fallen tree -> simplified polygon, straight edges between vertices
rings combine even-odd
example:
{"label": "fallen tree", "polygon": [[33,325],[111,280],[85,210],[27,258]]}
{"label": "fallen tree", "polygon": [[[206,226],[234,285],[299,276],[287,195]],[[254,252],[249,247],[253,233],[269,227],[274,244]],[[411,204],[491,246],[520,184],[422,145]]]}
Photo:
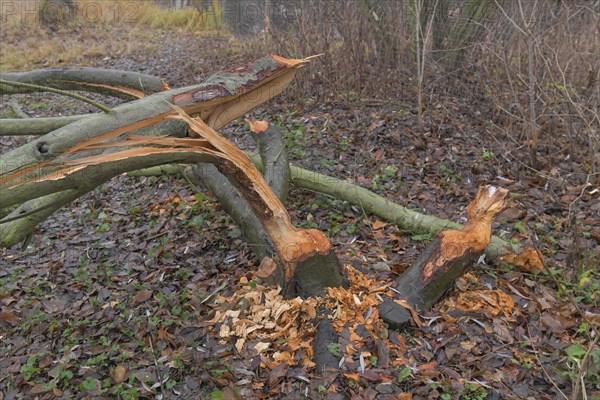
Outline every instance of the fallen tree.
{"label": "fallen tree", "polygon": [[[491,238],[491,220],[505,205],[506,190],[483,186],[468,210],[469,221],[466,227],[406,209],[367,190],[340,180],[290,166],[281,132],[264,122],[250,122],[252,135],[259,148],[260,159],[252,159],[217,132],[224,125],[280,93],[293,80],[296,70],[308,61],[269,56],[241,68],[216,74],[199,85],[169,90],[162,80],[151,80],[152,95],[144,92],[121,73],[97,74],[103,78],[86,80],[91,72],[65,70],[63,75],[54,70],[42,73],[0,74],[0,93],[13,93],[50,88],[96,91],[138,99],[98,114],[69,117],[37,127],[35,132],[44,135],[4,155],[0,161],[0,245],[9,246],[21,241],[42,221],[59,208],[115,176],[125,172],[154,167],[164,173],[170,164],[192,165],[185,172],[189,178],[203,181],[238,225],[254,251],[262,261],[258,276],[281,286],[288,297],[319,295],[325,288],[345,285],[344,276],[330,241],[320,231],[293,227],[284,205],[290,183],[336,197],[358,205],[367,212],[377,214],[411,232],[442,232],[409,269],[394,282],[397,298],[384,301],[380,306],[380,316],[393,327],[404,327],[411,319],[411,312],[428,308],[436,302],[461,274],[467,271],[484,251],[492,260],[507,261],[535,271],[541,267],[541,257],[532,249],[520,251],[497,238]],[[23,127],[34,121],[14,120],[1,134],[22,133]],[[331,331],[324,322],[318,337],[330,338]],[[327,367],[332,360],[320,360],[317,364]],[[58,122],[59,128],[52,131],[48,124]],[[264,175],[254,166],[255,162],[263,171]],[[178,174],[183,169],[175,165]]]}
{"label": "fallen tree", "polygon": [[[285,208],[247,156],[233,144],[218,134],[215,130],[281,92],[293,78],[296,72],[307,60],[290,60],[271,55],[242,68],[214,75],[201,85],[161,92],[117,107],[107,113],[97,114],[62,127],[5,154],[0,161],[0,217],[1,244],[7,246],[22,240],[39,223],[57,209],[116,175],[139,168],[175,162],[193,164],[213,164],[237,190],[260,224],[273,248],[271,253],[278,268],[278,282],[288,296],[316,294],[328,285],[342,285],[343,279],[338,260],[328,239],[318,230],[298,229],[293,226]],[[18,81],[10,82],[16,75],[6,74],[1,75],[0,91],[10,93],[39,87],[39,72],[17,75]],[[87,85],[78,74],[77,87],[104,88],[129,94],[130,88],[123,89],[122,82],[111,82],[110,77],[103,80],[101,86],[95,81]],[[324,280],[311,279],[309,284],[304,283],[303,276],[313,277],[315,271],[324,274]],[[70,85],[74,77],[59,81],[61,85]],[[48,75],[51,83],[56,85],[54,72]],[[265,164],[270,164],[269,153],[265,151]],[[29,84],[23,76],[28,76],[37,83]],[[112,78],[119,80],[123,74],[113,74]],[[164,134],[172,137],[159,137]]]}

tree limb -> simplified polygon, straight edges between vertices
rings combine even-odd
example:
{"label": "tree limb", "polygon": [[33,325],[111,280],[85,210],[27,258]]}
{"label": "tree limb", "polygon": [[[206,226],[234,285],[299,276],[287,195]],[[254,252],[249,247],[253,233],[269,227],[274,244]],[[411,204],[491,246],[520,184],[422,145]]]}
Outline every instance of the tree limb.
{"label": "tree limb", "polygon": [[[65,68],[52,68],[23,72],[14,72],[0,73],[0,79],[37,85],[41,85],[57,89],[96,92],[126,99],[141,98],[148,94],[159,92],[168,89],[166,83],[160,78],[140,73],[88,67],[67,67]],[[12,87],[0,86],[0,94],[32,93],[41,90],[31,87]]]}
{"label": "tree limb", "polygon": [[43,135],[84,118],[87,118],[93,114],[88,115],[79,115],[58,117],[36,118],[10,119],[0,119],[0,136],[13,136],[36,135]]}

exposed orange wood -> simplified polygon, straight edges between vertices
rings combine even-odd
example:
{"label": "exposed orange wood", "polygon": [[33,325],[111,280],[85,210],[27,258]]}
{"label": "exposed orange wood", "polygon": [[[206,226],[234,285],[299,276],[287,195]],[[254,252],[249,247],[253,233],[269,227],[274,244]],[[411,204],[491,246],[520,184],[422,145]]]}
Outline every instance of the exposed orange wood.
{"label": "exposed orange wood", "polygon": [[62,179],[92,165],[97,165],[156,154],[194,153],[211,155],[217,157],[221,154],[216,152],[211,148],[203,148],[199,146],[193,147],[163,148],[155,147],[136,147],[127,149],[112,153],[90,156],[62,162],[58,164],[49,163],[49,166],[58,168],[56,170],[46,173],[41,177],[35,177],[4,188],[6,190],[34,182],[57,180]]}
{"label": "exposed orange wood", "polygon": [[143,91],[131,88],[124,87],[104,84],[92,83],[90,82],[72,81],[67,80],[63,82],[73,83],[84,86],[100,87],[131,95],[132,96],[140,99],[146,97],[146,95]]}
{"label": "exposed orange wood", "polygon": [[250,128],[251,132],[256,134],[261,133],[267,131],[269,127],[269,123],[265,121],[259,121],[261,120],[255,121],[256,120],[245,119],[245,120],[248,124]]}
{"label": "exposed orange wood", "polygon": [[[148,119],[138,121],[132,124],[124,126],[112,131],[81,142],[63,152],[60,156],[66,156],[82,150],[89,146],[99,143],[106,140],[114,138],[130,131],[150,126],[163,121],[170,113],[161,114]],[[10,181],[18,178],[23,175],[41,168],[48,166],[53,161],[44,161],[46,162],[37,163],[28,167],[22,168],[15,172],[0,176],[0,184],[4,184]]]}
{"label": "exposed orange wood", "polygon": [[[270,56],[282,66],[263,79],[251,81],[246,85],[240,85],[237,89],[237,93],[233,95],[216,96],[205,101],[198,100],[190,104],[182,104],[183,109],[188,115],[198,116],[214,129],[219,129],[230,121],[244,114],[255,107],[280,93],[290,82],[294,78],[296,69],[306,63],[309,59],[299,60],[291,60],[276,56]],[[163,122],[172,112],[157,115],[122,127],[79,143],[62,153],[61,156],[66,156],[107,140],[114,138],[131,131]],[[0,184],[4,184],[36,170],[47,166],[49,162],[41,162],[29,166],[21,167],[16,171],[3,174],[0,178]],[[174,95],[172,100],[176,103],[193,100],[192,91]],[[122,88],[99,84],[77,82],[75,83],[110,88],[117,90]]]}

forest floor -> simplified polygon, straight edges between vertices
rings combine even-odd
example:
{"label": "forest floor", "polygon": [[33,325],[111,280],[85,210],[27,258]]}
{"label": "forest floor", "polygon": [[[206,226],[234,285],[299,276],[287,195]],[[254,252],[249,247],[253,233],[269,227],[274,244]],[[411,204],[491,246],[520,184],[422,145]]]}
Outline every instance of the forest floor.
{"label": "forest floor", "polygon": [[[435,308],[421,315],[425,324],[400,333],[386,328],[376,316],[377,295],[387,295],[381,287],[407,268],[432,237],[410,234],[347,203],[293,187],[287,207],[296,225],[320,229],[330,237],[353,283],[349,291],[333,291],[319,299],[283,301],[275,288],[256,283],[257,260],[240,237],[240,232],[207,190],[191,187],[182,177],[117,177],[58,212],[40,225],[27,248],[0,249],[0,399],[107,398],[142,399],[550,399],[569,398],[577,381],[584,384],[588,399],[600,396],[600,353],[596,340],[599,321],[600,205],[598,188],[588,184],[585,164],[559,153],[541,154],[537,169],[529,167],[516,144],[489,127],[490,114],[475,99],[442,94],[429,102],[425,132],[419,133],[414,103],[398,99],[316,104],[309,99],[276,99],[251,112],[251,118],[268,120],[284,128],[293,164],[353,182],[404,206],[458,222],[464,222],[465,208],[483,183],[505,187],[514,195],[510,207],[495,219],[494,235],[532,244],[546,256],[546,269],[536,276],[507,266],[478,263]],[[84,65],[142,72],[165,78],[172,88],[195,83],[222,69],[239,66],[263,54],[250,54],[244,44],[229,36],[104,28],[86,34],[83,46],[23,57],[22,70],[64,65]],[[308,322],[320,302],[334,306],[340,341],[329,345],[330,352],[342,360],[338,370],[316,375],[310,356],[314,331]],[[9,101],[16,100],[30,117],[92,112],[89,108],[62,98],[36,95],[4,97],[0,105],[1,117],[11,116]],[[249,148],[248,129],[241,119],[223,128],[223,134],[244,148]],[[13,47],[40,39],[39,32],[2,33],[2,44]],[[32,138],[1,138],[3,152]],[[47,41],[82,32],[60,31],[42,34]],[[511,300],[498,305],[499,293]],[[560,149],[562,137],[553,140]]]}

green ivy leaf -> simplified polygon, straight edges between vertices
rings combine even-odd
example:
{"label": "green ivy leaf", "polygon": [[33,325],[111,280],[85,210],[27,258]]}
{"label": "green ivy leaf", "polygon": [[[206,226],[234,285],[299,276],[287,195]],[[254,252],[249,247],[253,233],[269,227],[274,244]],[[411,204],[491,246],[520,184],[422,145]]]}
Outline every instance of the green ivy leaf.
{"label": "green ivy leaf", "polygon": [[329,343],[327,347],[330,353],[334,355],[336,357],[341,358],[342,356],[342,352],[341,345],[337,343]]}
{"label": "green ivy leaf", "polygon": [[397,381],[400,383],[410,376],[412,372],[411,368],[407,367],[404,367],[400,372],[398,376]]}
{"label": "green ivy leaf", "polygon": [[572,359],[582,359],[586,352],[587,351],[585,347],[579,344],[576,344],[569,346],[566,350],[567,355]]}

